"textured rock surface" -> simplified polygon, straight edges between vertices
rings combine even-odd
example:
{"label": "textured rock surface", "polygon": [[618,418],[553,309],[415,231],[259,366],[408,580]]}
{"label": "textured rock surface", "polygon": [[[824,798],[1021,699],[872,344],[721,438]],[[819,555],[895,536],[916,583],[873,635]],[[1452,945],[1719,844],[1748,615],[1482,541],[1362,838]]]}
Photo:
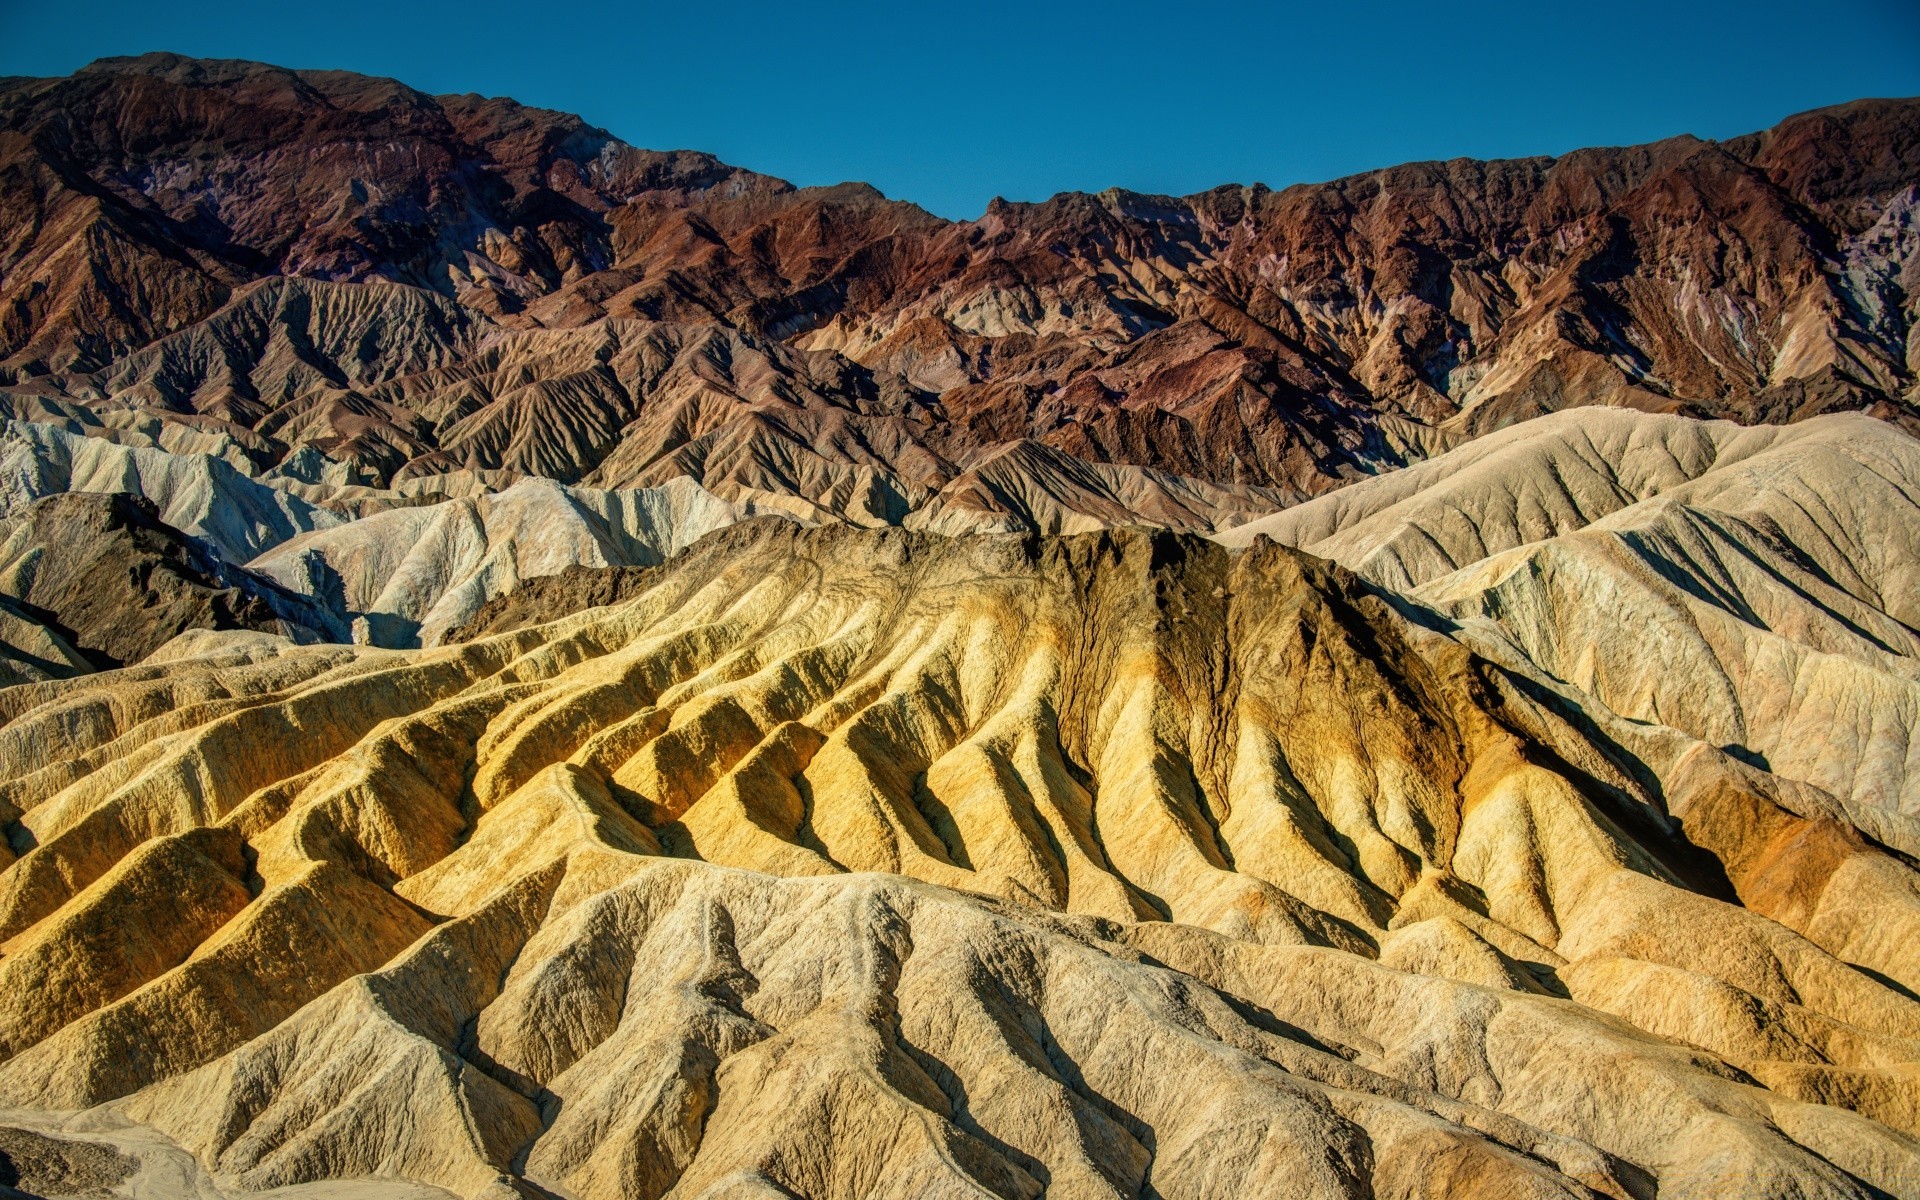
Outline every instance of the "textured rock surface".
{"label": "textured rock surface", "polygon": [[1920,451],[1915,441],[1920,101],[1869,101],[1792,118],[1766,133],[1510,162],[1418,164],[1289,191],[1070,195],[948,223],[859,186],[803,190],[696,155],[640,152],[564,115],[348,75],[151,55],[0,86],[0,711],[0,1189],[145,1197],[1159,1197],[1920,1197]]}
{"label": "textured rock surface", "polygon": [[72,492],[43,497],[0,524],[0,595],[10,599],[9,614],[37,621],[52,639],[46,652],[31,656],[31,642],[14,642],[17,650],[47,664],[42,674],[68,674],[51,666],[67,646],[93,667],[135,663],[188,629],[257,629],[308,642],[344,639],[347,628],[323,606],[262,576],[224,563],[216,552],[160,521],[153,503],[131,495]]}
{"label": "textured rock surface", "polygon": [[618,604],[640,595],[656,581],[659,574],[652,568],[610,568],[570,567],[559,573],[522,580],[518,585],[480,606],[466,621],[447,630],[443,642],[463,642],[491,634],[508,632],[538,625],[581,610]]}
{"label": "textured rock surface", "polygon": [[1775,1196],[1918,1195],[1920,874],[1801,785],[1698,742],[1683,762],[1636,756],[1533,678],[1401,615],[1342,570],[1266,543],[1241,552],[1166,533],[945,537],[762,520],[734,525],[624,584],[624,602],[427,651],[289,645],[252,634],[192,634],[133,669],[0,691],[0,794],[17,858],[0,876],[0,1106],[31,1106],[48,1136],[105,1139],[149,1165],[183,1149],[228,1192],[332,1179],[394,1178],[476,1197],[526,1185],[578,1196],[765,1194]]}
{"label": "textured rock surface", "polygon": [[1126,525],[1145,525],[1187,532],[1208,532],[1232,527],[1284,507],[1291,497],[1275,489],[1215,485],[1144,468],[1087,462],[1040,443],[1026,441],[1007,444],[946,484],[922,507],[907,515],[904,526],[949,534],[1026,531],[1053,534],[1091,531]]}
{"label": "textured rock surface", "polygon": [[43,497],[69,492],[119,493],[147,499],[167,525],[207,542],[231,563],[241,563],[295,534],[342,523],[343,516],[317,508],[296,496],[256,481],[217,456],[201,452],[172,453],[152,447],[126,446],[105,438],[76,434],[45,423],[9,420],[0,436],[0,517],[13,516]]}
{"label": "textured rock surface", "polygon": [[46,1137],[28,1129],[0,1127],[0,1187],[32,1189],[32,1194],[89,1197],[112,1196],[112,1188],[127,1181],[137,1170],[137,1161],[99,1144]]}
{"label": "textured rock surface", "polygon": [[1845,407],[1912,423],[1920,265],[1920,102],[1864,101],[1794,117],[1767,131],[1714,144],[1690,138],[1541,159],[1413,164],[1281,191],[1231,185],[1187,198],[1067,194],[1037,205],[996,202],[978,221],[946,222],[859,185],[803,190],[693,154],[641,152],[568,116],[475,97],[430,97],[388,80],[152,55],[100,62],[66,79],[7,81],[0,100],[0,371],[10,406],[175,414],[265,464],[310,449],[337,482],[382,484],[454,470],[533,474],[600,487],[648,486],[685,473],[730,502],[772,492],[801,515],[890,524],[959,476],[971,501],[994,493],[970,472],[1024,440],[1085,460],[1300,498],[1540,412],[1593,403],[1779,423]]}
{"label": "textured rock surface", "polygon": [[95,662],[73,645],[69,637],[48,623],[49,614],[24,607],[11,597],[0,597],[0,686],[9,686],[15,683],[67,677],[95,670]]}
{"label": "textured rock surface", "polygon": [[1450,617],[1461,636],[1502,661],[1524,663],[1634,723],[1670,726],[1830,794],[1873,821],[1902,821],[1907,848],[1920,848],[1920,543],[1920,442],[1863,416],[1833,415],[1790,427],[1749,428],[1624,412],[1566,413],[1513,427],[1393,476],[1383,477],[1219,535],[1226,542],[1244,545],[1261,534],[1333,559]]}
{"label": "textured rock surface", "polygon": [[681,476],[657,488],[599,492],[530,478],[496,494],[388,511],[286,541],[250,564],[251,568],[296,591],[320,598],[346,621],[363,621],[364,641],[391,646],[435,645],[447,630],[470,619],[483,605],[531,578],[553,575],[572,567],[635,567],[655,564],[680,551],[706,533],[734,522],[742,512]]}

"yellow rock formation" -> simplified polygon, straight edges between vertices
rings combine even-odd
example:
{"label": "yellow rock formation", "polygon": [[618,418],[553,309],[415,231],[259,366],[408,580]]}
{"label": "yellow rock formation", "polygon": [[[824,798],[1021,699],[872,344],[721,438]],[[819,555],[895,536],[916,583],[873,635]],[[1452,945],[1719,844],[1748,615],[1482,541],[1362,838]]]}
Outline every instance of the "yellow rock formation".
{"label": "yellow rock formation", "polygon": [[48,1137],[101,1143],[230,1195],[322,1180],[383,1180],[478,1197],[1253,1196],[1864,1197],[1920,1191],[1920,872],[1812,790],[1699,742],[1663,757],[1617,740],[1547,678],[1412,619],[1343,569],[1263,541],[1240,551],[1169,533],[937,536],[754,520],[717,532],[656,573],[637,599],[426,650],[290,645],[260,634],[192,633],[129,669],[0,690],[0,808],[16,858],[0,875],[0,1104]]}

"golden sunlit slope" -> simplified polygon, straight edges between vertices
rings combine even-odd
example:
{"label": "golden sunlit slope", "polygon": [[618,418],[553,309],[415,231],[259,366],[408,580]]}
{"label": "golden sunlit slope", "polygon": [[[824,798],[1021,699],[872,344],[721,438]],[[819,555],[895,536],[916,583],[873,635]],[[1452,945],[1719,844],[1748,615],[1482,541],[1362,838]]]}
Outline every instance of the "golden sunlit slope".
{"label": "golden sunlit slope", "polygon": [[111,1141],[150,1166],[183,1147],[217,1188],[235,1193],[328,1179],[406,1180],[469,1196],[1836,1196],[1920,1195],[1920,875],[1798,785],[1701,743],[1679,757],[1617,739],[1543,681],[1409,621],[1339,568],[1266,543],[1240,552],[1169,533],[940,537],[757,520],[722,529],[647,577],[632,600],[425,651],[289,645],[258,634],[187,634],[138,667],[0,691],[0,806],[15,857],[0,875],[0,1103],[59,1139]]}
{"label": "golden sunlit slope", "polygon": [[1456,622],[1459,635],[1490,655],[1569,685],[1590,709],[1604,709],[1637,724],[1668,726],[1829,794],[1880,837],[1920,854],[1920,441],[1862,415],[1833,415],[1786,427],[1750,427],[1618,411],[1556,414],[1510,428],[1395,475],[1385,476],[1219,535],[1223,542],[1245,544],[1262,534],[1342,563]]}

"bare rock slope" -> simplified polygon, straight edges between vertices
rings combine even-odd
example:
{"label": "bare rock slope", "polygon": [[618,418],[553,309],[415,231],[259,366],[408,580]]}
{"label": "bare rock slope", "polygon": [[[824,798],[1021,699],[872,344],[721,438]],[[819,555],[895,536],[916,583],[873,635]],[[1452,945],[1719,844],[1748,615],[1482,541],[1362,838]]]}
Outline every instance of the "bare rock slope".
{"label": "bare rock slope", "polygon": [[943,537],[756,521],[729,526],[648,575],[624,602],[425,651],[286,645],[251,634],[197,635],[130,670],[0,690],[0,798],[16,857],[0,878],[0,1105],[30,1106],[48,1136],[192,1155],[221,1189],[244,1192],[330,1178],[412,1181],[463,1195],[1119,1195],[1857,1197],[1920,1194],[1920,874],[1806,787],[1703,744],[1677,766],[1616,739],[1535,678],[1401,613],[1341,569],[1266,543],[1238,552],[1168,533]]}
{"label": "bare rock slope", "polygon": [[132,495],[73,492],[45,497],[0,524],[0,595],[10,600],[8,615],[39,624],[51,649],[33,657],[31,641],[9,639],[15,671],[33,664],[45,676],[137,662],[188,629],[256,629],[308,642],[343,639],[347,630],[325,607],[260,575],[228,565],[217,552],[160,521],[153,503]]}
{"label": "bare rock slope", "polygon": [[365,620],[361,640],[390,646],[435,645],[449,629],[471,618],[481,606],[531,578],[558,574],[572,567],[639,567],[659,563],[707,533],[741,519],[741,507],[724,502],[683,476],[655,488],[599,492],[530,477],[500,492],[387,511],[287,540],[250,563],[250,568],[304,594],[322,599],[346,621]]}
{"label": "bare rock slope", "polygon": [[1232,185],[1187,198],[1072,194],[949,223],[859,185],[804,190],[694,154],[639,151],[569,116],[349,75],[149,54],[50,80],[0,80],[0,1031],[0,1188],[154,1197],[513,1198],[1302,1197],[1920,1198],[1920,617],[1920,313],[1920,101],[1858,101],[1721,143],[1686,139],[1544,159],[1415,164],[1280,192]]}
{"label": "bare rock slope", "polygon": [[692,153],[640,151],[574,118],[497,99],[427,95],[391,80],[159,54],[98,62],[70,77],[0,82],[0,382],[9,403],[163,412],[226,431],[267,465],[306,448],[355,482],[383,484],[456,470],[534,474],[596,487],[649,486],[684,473],[731,502],[754,490],[869,523],[891,522],[1010,444],[1033,443],[1077,460],[1302,498],[1529,416],[1589,403],[1776,423],[1847,408],[1913,424],[1920,226],[1920,101],[1867,100],[1789,117],[1771,129],[1715,143],[1689,137],[1547,158],[1409,164],[1280,191],[1232,184],[1188,197],[1067,193],[1037,204],[994,203],[975,221],[945,221],[858,184],[802,189]]}
{"label": "bare rock slope", "polygon": [[1430,461],[1222,534],[1222,540],[1243,545],[1263,534],[1337,561],[1449,618],[1481,651],[1567,684],[1590,705],[1635,722],[1675,728],[1833,796],[1904,845],[1920,847],[1920,442],[1865,416],[1832,415],[1789,427],[1751,428],[1624,412],[1565,413],[1513,427]]}
{"label": "bare rock slope", "polygon": [[127,445],[97,434],[73,432],[48,422],[8,420],[0,431],[0,516],[13,515],[41,498],[68,492],[117,493],[141,498],[153,504],[157,516],[172,527],[206,542],[231,563],[240,564],[294,535],[344,522],[345,516],[318,507],[285,490],[262,483],[219,456],[201,451],[174,453],[151,446]]}

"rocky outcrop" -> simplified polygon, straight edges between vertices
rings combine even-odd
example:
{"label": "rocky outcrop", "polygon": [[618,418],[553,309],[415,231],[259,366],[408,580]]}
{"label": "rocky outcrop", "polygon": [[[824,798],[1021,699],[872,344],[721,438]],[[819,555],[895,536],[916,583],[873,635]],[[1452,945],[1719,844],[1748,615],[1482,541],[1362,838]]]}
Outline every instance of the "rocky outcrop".
{"label": "rocky outcrop", "polygon": [[657,581],[658,572],[654,568],[638,567],[598,568],[575,565],[555,574],[529,578],[478,607],[466,621],[449,629],[441,639],[443,643],[457,643],[543,624],[588,609],[618,604],[636,597]]}
{"label": "rocky outcrop", "polygon": [[605,488],[655,485],[685,473],[728,501],[780,496],[802,517],[893,524],[949,482],[1024,441],[1073,458],[1301,499],[1538,414],[1591,403],[1775,424],[1849,408],[1913,424],[1920,103],[1866,100],[1791,118],[1768,131],[1715,144],[1690,138],[1541,159],[1413,164],[1281,191],[1233,185],[1182,199],[1109,192],[993,206],[976,221],[946,222],[859,185],[803,190],[695,155],[640,152],[570,117],[472,97],[428,97],[389,80],[155,55],[98,63],[67,79],[11,81],[0,98],[0,212],[23,214],[0,253],[0,365],[13,403],[165,411],[231,427],[270,458],[310,449],[344,482],[380,485],[447,471],[526,473]]}
{"label": "rocky outcrop", "polygon": [[1493,163],[1418,164],[1282,192],[1068,196],[949,223],[860,186],[802,190],[695,155],[640,152],[566,116],[346,75],[153,55],[0,86],[0,214],[0,305],[0,1187],[235,1196],[313,1185],[341,1198],[718,1196],[1920,1198],[1920,443],[1912,441],[1920,103],[1868,101],[1793,118],[1762,134]]}
{"label": "rocky outcrop", "polygon": [[0,430],[0,517],[18,516],[43,498],[66,493],[116,493],[149,501],[161,521],[212,546],[230,563],[241,563],[297,534],[341,524],[346,518],[249,476],[223,458],[207,453],[172,453],[148,446],[126,445],[106,437],[71,432],[49,423],[9,420]]}
{"label": "rocky outcrop", "polygon": [[1881,836],[1920,850],[1920,573],[1920,442],[1866,416],[1835,415],[1784,428],[1750,428],[1628,413],[1570,413],[1513,427],[1421,465],[1219,535],[1242,545],[1263,534],[1335,560],[1447,617],[1482,652],[1562,682],[1598,708],[1641,726],[1669,727],[1831,795]]}
{"label": "rocky outcrop", "polygon": [[216,551],[160,521],[155,504],[133,495],[73,492],[39,499],[0,525],[0,593],[14,602],[6,608],[10,620],[35,622],[45,627],[48,648],[34,655],[26,638],[8,637],[12,659],[28,658],[45,674],[66,674],[62,668],[80,669],[69,649],[91,667],[114,667],[139,661],[187,630],[257,629],[302,641],[341,640],[346,627],[312,599],[287,590],[264,577],[226,563]]}
{"label": "rocky outcrop", "polygon": [[0,803],[17,813],[19,858],[0,874],[0,1104],[100,1109],[92,1128],[146,1128],[144,1147],[183,1146],[229,1191],[377,1175],[476,1196],[529,1185],[589,1197],[750,1188],[800,1194],[1375,1195],[1856,1196],[1913,1194],[1920,875],[1805,787],[1703,744],[1683,763],[1642,756],[1530,675],[1402,613],[1341,569],[1265,542],[1240,552],[1169,533],[941,536],[757,521],[733,525],[601,596],[622,602],[421,652],[199,638],[133,671],[0,690]]}
{"label": "rocky outcrop", "polygon": [[385,512],[288,540],[249,564],[250,569],[329,605],[345,622],[362,622],[358,640],[389,646],[432,645],[488,602],[529,580],[574,568],[639,567],[660,563],[711,531],[736,522],[743,513],[682,476],[658,488],[602,492],[528,478],[498,493]]}

